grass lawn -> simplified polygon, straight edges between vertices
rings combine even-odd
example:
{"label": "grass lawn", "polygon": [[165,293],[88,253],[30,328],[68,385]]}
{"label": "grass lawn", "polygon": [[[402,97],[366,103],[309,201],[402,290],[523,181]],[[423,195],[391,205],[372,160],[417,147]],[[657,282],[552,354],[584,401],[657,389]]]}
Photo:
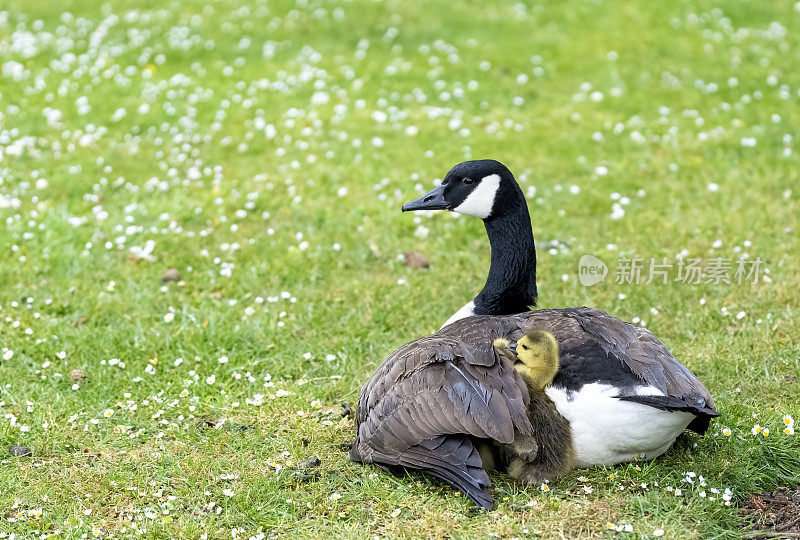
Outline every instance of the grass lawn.
{"label": "grass lawn", "polygon": [[[800,69],[800,5],[791,1],[563,2],[245,1],[5,0],[0,11],[0,491],[0,538],[169,537],[502,537],[737,538],[750,525],[739,515],[749,493],[800,484],[800,439],[783,420],[800,416],[800,161]],[[481,289],[490,253],[480,220],[443,213],[401,214],[400,205],[426,191],[459,160],[493,157],[509,165],[528,195],[539,254],[540,307],[595,306],[650,328],[711,389],[721,415],[704,438],[688,434],[656,461],[574,471],[545,490],[494,477],[497,510],[480,514],[448,487],[422,477],[399,478],[351,462],[340,446],[353,440],[352,419],[340,415],[342,401],[355,406],[360,386],[380,361],[401,344],[433,330]],[[609,265],[606,280],[588,288],[579,281],[578,260],[589,253]],[[412,249],[429,257],[428,270],[407,268],[399,255]],[[670,264],[668,279],[648,282],[652,259]],[[643,267],[639,283],[619,271],[633,259]],[[707,273],[681,280],[691,260]],[[32,456],[12,456],[12,444],[31,448]],[[727,283],[708,268],[725,263]],[[173,282],[159,279],[171,267],[181,275]],[[734,276],[740,258],[751,274]]]}

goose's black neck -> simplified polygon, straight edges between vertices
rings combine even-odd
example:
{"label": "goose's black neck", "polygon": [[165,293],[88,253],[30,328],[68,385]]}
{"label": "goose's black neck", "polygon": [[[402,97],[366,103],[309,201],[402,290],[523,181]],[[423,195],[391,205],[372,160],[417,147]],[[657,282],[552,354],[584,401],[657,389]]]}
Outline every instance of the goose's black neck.
{"label": "goose's black neck", "polygon": [[475,299],[475,314],[505,315],[524,312],[536,305],[537,294],[536,281],[536,258],[534,240],[530,218],[524,198],[519,191],[520,200],[501,215],[483,220],[491,246],[491,261],[489,273],[484,287]]}

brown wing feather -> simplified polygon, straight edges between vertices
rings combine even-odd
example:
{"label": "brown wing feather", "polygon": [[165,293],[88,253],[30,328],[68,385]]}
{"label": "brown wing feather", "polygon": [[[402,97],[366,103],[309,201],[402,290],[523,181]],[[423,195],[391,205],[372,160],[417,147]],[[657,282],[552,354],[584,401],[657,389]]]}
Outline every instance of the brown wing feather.
{"label": "brown wing feather", "polygon": [[478,328],[472,328],[462,336],[435,335],[422,337],[399,348],[380,365],[362,389],[356,416],[356,438],[351,453],[353,460],[421,469],[449,482],[465,492],[478,504],[485,506],[489,482],[469,437],[494,440],[505,443],[513,442],[515,431],[531,434],[532,427],[526,413],[529,398],[527,389],[509,360],[500,356],[492,345],[492,334]]}
{"label": "brown wing feather", "polygon": [[[372,441],[382,441],[390,433],[408,446],[443,434],[463,434],[506,442],[512,442],[514,428],[528,433],[532,429],[524,411],[528,401],[527,388],[517,383],[518,375],[509,362],[499,357],[492,347],[475,349],[465,353],[466,342],[444,336],[426,336],[397,349],[378,368],[362,390],[357,413],[358,446],[362,454],[367,455]],[[401,442],[396,451],[403,451]]]}

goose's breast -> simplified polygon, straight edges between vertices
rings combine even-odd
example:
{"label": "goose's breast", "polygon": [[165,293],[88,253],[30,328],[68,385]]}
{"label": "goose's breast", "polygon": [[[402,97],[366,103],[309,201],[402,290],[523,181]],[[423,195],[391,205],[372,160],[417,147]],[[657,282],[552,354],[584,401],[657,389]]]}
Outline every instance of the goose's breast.
{"label": "goose's breast", "polygon": [[[620,392],[619,388],[609,384],[591,383],[572,390],[556,386],[547,387],[546,393],[554,402],[560,414],[570,422],[578,466],[609,465],[636,459],[653,459],[666,451],[694,417],[691,413],[667,411],[633,402],[618,399]],[[643,386],[636,391],[643,395],[664,395],[654,387]]]}

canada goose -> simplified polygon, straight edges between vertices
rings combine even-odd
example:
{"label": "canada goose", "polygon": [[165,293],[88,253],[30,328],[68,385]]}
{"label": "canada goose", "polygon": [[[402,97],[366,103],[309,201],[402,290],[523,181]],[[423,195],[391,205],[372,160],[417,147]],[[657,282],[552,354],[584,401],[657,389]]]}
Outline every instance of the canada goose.
{"label": "canada goose", "polygon": [[511,361],[527,386],[530,399],[527,409],[527,416],[533,427],[533,435],[516,434],[513,444],[503,445],[492,441],[489,445],[479,443],[478,447],[485,468],[492,468],[506,472],[513,478],[529,484],[541,484],[562,475],[570,470],[574,462],[574,451],[569,423],[558,412],[544,390],[552,381],[558,370],[559,361],[557,341],[553,335],[537,329],[531,329],[515,343],[510,343],[506,338],[497,338],[494,342],[494,347]]}
{"label": "canada goose", "polygon": [[[538,327],[554,334],[560,346],[560,369],[546,391],[560,413],[570,423],[576,455],[576,465],[613,464],[640,458],[647,459],[662,455],[686,427],[700,434],[706,433],[711,418],[718,416],[711,395],[699,380],[669,352],[649,330],[619,320],[601,310],[583,307],[526,311],[536,304],[536,262],[534,241],[526,201],[512,173],[502,164],[493,160],[465,161],[450,170],[440,185],[422,197],[403,205],[403,211],[445,209],[482,218],[491,244],[491,264],[485,286],[475,298],[452,316],[437,334],[442,338],[478,332],[496,339],[509,327],[523,328]],[[474,318],[474,314],[494,316]]]}

